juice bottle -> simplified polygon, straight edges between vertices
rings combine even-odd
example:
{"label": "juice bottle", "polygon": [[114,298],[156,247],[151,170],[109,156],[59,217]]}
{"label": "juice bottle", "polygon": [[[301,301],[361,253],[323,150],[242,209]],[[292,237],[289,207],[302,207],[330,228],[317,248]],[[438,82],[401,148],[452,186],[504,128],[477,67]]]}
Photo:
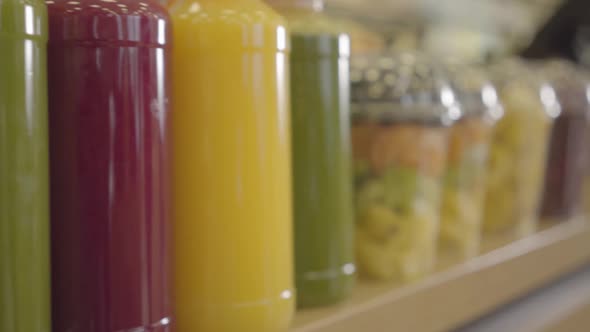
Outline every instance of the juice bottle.
{"label": "juice bottle", "polygon": [[349,69],[350,41],[348,36],[340,32],[336,24],[322,14],[323,0],[266,0],[288,20],[292,44],[291,60],[292,150],[294,181],[295,266],[296,275],[297,303],[299,307],[305,307],[330,304],[340,301],[351,292],[354,281],[354,232],[352,170],[350,139],[350,116]]}
{"label": "juice bottle", "polygon": [[590,101],[587,96],[590,86],[588,77],[576,66],[567,62],[554,60],[536,65],[543,71],[543,75],[550,81],[554,88],[562,110],[555,120],[550,136],[544,186],[540,214],[542,221],[563,221],[578,216],[582,210],[582,191],[588,159],[587,142],[590,137]]}
{"label": "juice bottle", "polygon": [[288,73],[289,40],[283,20],[260,0],[177,0],[169,7],[175,28],[173,65],[175,116],[173,121],[174,139],[175,304],[179,332],[273,332],[286,330],[293,312],[291,202],[290,133]]}
{"label": "juice bottle", "polygon": [[46,53],[47,33],[46,10],[43,1],[0,0],[0,331],[21,332],[49,332],[50,326],[49,228],[48,149],[46,80]]}
{"label": "juice bottle", "polygon": [[152,331],[171,331],[170,271],[169,246],[169,181],[168,152],[169,118],[167,72],[169,36],[168,16],[164,9],[152,1],[116,0],[108,1],[92,0],[84,1],[48,0],[50,30],[49,47],[49,96],[51,165],[53,318],[53,331],[91,332]]}

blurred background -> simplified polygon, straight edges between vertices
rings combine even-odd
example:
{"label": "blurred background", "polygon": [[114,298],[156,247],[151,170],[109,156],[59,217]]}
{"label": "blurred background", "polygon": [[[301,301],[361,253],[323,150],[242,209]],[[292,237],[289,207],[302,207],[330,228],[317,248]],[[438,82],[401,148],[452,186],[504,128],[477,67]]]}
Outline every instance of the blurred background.
{"label": "blurred background", "polygon": [[341,19],[352,31],[355,51],[360,52],[381,49],[401,50],[418,49],[432,54],[456,58],[461,60],[479,62],[515,54],[522,54],[528,57],[547,57],[562,56],[585,63],[590,63],[587,47],[590,40],[590,2],[585,0],[328,0],[328,13]]}

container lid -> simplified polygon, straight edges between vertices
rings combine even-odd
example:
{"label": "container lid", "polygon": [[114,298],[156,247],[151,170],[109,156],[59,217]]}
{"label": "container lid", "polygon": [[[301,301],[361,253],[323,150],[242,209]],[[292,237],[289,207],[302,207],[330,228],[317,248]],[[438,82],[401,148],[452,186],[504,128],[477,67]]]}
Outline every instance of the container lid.
{"label": "container lid", "polygon": [[551,84],[554,88],[562,108],[562,112],[573,113],[590,113],[590,74],[583,69],[568,61],[556,60],[543,61],[535,64],[539,67],[544,76]]}
{"label": "container lid", "polygon": [[47,36],[47,12],[45,4],[42,0],[0,0],[0,37],[33,38],[41,38],[45,39]]}
{"label": "container lid", "polygon": [[265,0],[268,4],[275,8],[296,9],[309,10],[318,11],[322,11],[324,8],[324,0]]}
{"label": "container lid", "polygon": [[481,67],[474,65],[469,65],[453,62],[447,62],[445,65],[445,72],[448,77],[463,112],[461,117],[477,117],[494,122],[500,119],[503,115],[504,111],[497,93],[496,89],[487,73]]}
{"label": "container lid", "polygon": [[503,100],[506,107],[507,99],[514,101],[522,100],[524,98],[535,98],[542,107],[542,111],[544,111],[548,117],[555,118],[561,114],[562,108],[554,88],[549,79],[543,75],[543,72],[533,64],[517,58],[509,58],[501,61],[490,66],[491,77],[499,92],[501,100]]}
{"label": "container lid", "polygon": [[460,117],[462,113],[453,90],[440,69],[432,60],[425,56],[412,53],[405,53],[396,55],[362,55],[354,57],[351,62],[351,79],[352,111],[354,119],[369,119],[381,122],[402,122],[406,121],[445,125],[449,125]]}
{"label": "container lid", "polygon": [[50,43],[68,42],[81,43],[91,42],[129,44],[161,47],[170,43],[170,33],[169,18],[166,10],[158,3],[152,0],[75,0],[47,0],[50,20]]}

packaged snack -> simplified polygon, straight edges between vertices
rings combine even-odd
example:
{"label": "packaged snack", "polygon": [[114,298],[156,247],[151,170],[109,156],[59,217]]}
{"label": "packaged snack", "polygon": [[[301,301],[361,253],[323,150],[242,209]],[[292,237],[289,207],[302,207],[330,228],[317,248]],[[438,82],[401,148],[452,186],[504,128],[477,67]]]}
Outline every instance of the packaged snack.
{"label": "packaged snack", "polygon": [[356,197],[357,263],[361,275],[368,278],[404,281],[422,276],[431,270],[435,260],[441,189],[446,160],[448,128],[453,119],[460,115],[453,92],[428,59],[412,54],[404,54],[397,56],[367,56],[353,58],[351,70],[352,86],[352,109],[353,117],[352,134]]}
{"label": "packaged snack", "polygon": [[484,72],[476,67],[453,64],[447,64],[446,70],[463,112],[461,118],[456,121],[450,130],[448,158],[446,171],[444,177],[444,188],[441,209],[441,222],[439,242],[439,247],[445,255],[459,260],[473,257],[478,253],[480,245],[481,225],[483,205],[483,196],[485,192],[485,179],[489,145],[494,124],[503,115],[503,109],[500,104],[495,88],[488,80]]}
{"label": "packaged snack", "polygon": [[561,111],[554,89],[542,80],[524,62],[513,60],[497,65],[492,72],[504,109],[504,116],[498,121],[493,134],[488,166],[483,228],[485,233],[507,232],[519,237],[530,233],[535,230],[538,218],[538,212],[543,186],[549,137],[554,119]]}

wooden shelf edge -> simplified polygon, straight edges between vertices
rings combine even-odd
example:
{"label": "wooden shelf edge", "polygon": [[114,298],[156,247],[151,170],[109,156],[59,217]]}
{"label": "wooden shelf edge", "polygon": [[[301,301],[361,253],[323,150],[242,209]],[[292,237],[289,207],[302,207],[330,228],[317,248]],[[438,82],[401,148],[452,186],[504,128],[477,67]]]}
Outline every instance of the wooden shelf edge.
{"label": "wooden shelf edge", "polygon": [[581,219],[557,225],[526,238],[489,252],[473,260],[437,273],[422,281],[401,288],[393,285],[360,282],[350,301],[336,307],[302,311],[297,314],[292,332],[389,332],[394,330],[420,332],[448,330],[480,317],[565,275],[590,262],[590,225]]}
{"label": "wooden shelf edge", "polygon": [[560,320],[545,328],[543,332],[587,332],[590,327],[590,298],[588,301],[573,310],[565,318]]}

